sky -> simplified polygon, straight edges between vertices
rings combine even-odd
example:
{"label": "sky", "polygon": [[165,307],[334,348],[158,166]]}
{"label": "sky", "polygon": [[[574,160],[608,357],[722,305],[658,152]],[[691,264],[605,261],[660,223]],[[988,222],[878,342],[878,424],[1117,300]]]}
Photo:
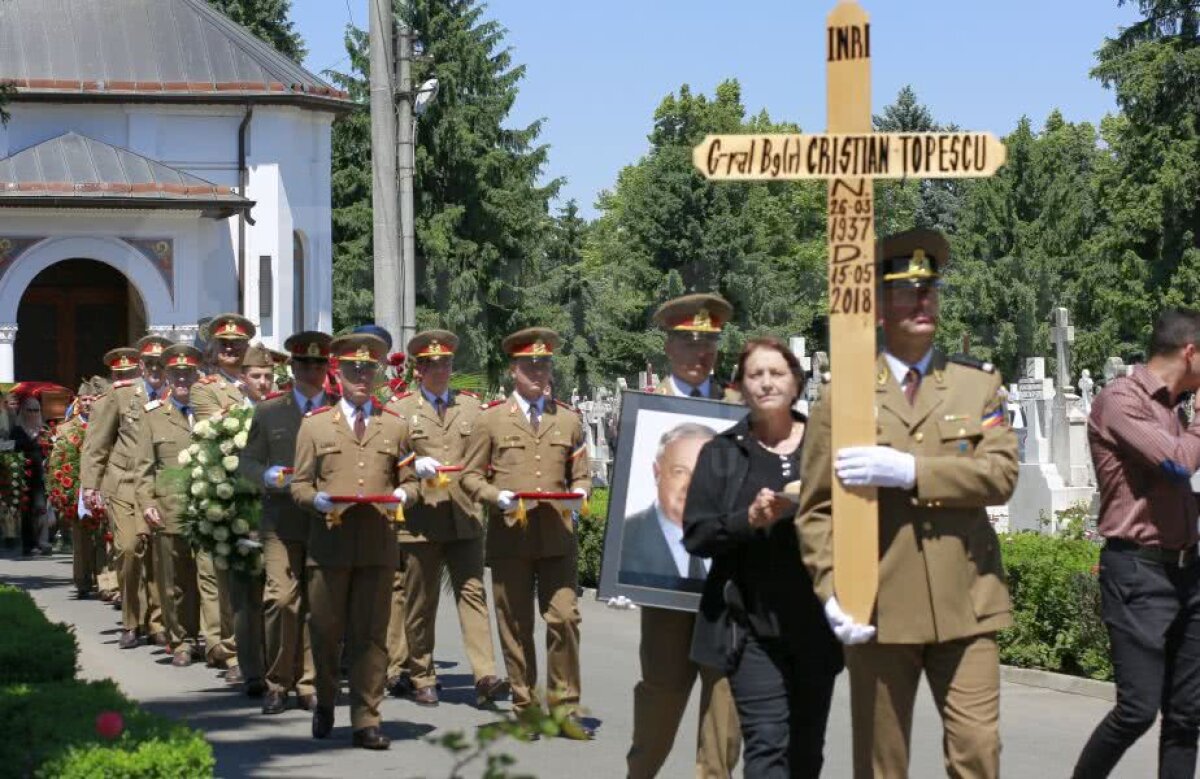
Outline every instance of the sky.
{"label": "sky", "polygon": [[[593,217],[597,193],[614,185],[620,169],[645,155],[654,111],[664,97],[684,84],[709,95],[726,78],[738,78],[749,114],[765,108],[775,121],[795,121],[806,131],[824,130],[824,19],[834,0],[606,0],[491,0],[484,13],[504,25],[515,62],[528,68],[509,124],[519,127],[539,118],[546,119],[541,141],[551,146],[546,176],[567,179],[560,199],[576,198],[585,217]],[[1116,108],[1111,92],[1088,75],[1102,41],[1138,19],[1136,2],[1119,7],[1117,0],[994,0],[990,4],[957,0],[863,0],[872,22],[873,102],[876,112],[891,102],[904,85],[911,85],[939,122],[1006,135],[1025,114],[1039,127],[1053,108],[1060,109],[1067,120],[1096,122]],[[293,0],[292,17],[308,48],[307,67],[315,72],[348,67],[341,35],[347,22],[367,27],[367,0]]]}

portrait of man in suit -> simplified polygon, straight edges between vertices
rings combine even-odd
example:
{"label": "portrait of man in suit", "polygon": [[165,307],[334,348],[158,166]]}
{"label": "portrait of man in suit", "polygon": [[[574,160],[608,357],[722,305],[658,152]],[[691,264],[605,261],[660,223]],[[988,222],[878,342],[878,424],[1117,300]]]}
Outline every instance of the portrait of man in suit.
{"label": "portrait of man in suit", "polygon": [[689,485],[701,448],[717,434],[708,426],[695,422],[687,421],[668,429],[659,440],[652,469],[656,487],[655,498],[652,504],[624,519],[618,579],[623,584],[628,584],[700,592],[710,561],[692,556],[683,547],[683,512]]}

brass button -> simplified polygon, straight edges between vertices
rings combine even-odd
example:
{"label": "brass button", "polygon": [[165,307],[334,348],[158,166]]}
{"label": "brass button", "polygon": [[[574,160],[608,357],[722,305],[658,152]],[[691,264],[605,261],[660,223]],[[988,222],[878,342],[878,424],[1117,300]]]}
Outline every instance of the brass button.
{"label": "brass button", "polygon": [[361,486],[365,484],[364,479],[360,479],[362,478],[358,479],[358,484]]}
{"label": "brass button", "polygon": [[540,454],[536,454],[534,459],[537,461],[539,461],[541,460],[541,456]]}
{"label": "brass button", "polygon": [[[536,471],[535,474],[535,476],[539,477],[542,475],[541,472],[542,471]],[[540,492],[540,487],[539,490]]]}
{"label": "brass button", "polygon": [[917,432],[914,436],[915,442],[920,443],[924,440],[924,432]]}
{"label": "brass button", "polygon": [[928,532],[932,532],[932,523],[927,521],[923,523],[923,529]]}
{"label": "brass button", "polygon": [[357,466],[361,468],[365,467],[365,462],[360,461]]}
{"label": "brass button", "polygon": [[965,436],[966,432],[964,428],[959,428],[957,434],[959,436]]}
{"label": "brass button", "polygon": [[918,498],[914,497],[910,499],[913,506],[920,506],[920,502]]}

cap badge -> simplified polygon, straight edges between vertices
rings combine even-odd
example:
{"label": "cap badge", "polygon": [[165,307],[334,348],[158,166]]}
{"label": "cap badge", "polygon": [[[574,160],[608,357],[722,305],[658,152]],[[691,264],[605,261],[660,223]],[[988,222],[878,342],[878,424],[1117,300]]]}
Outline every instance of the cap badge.
{"label": "cap badge", "polygon": [[540,339],[533,342],[530,348],[530,354],[535,355],[546,355],[548,352],[545,342]]}
{"label": "cap badge", "polygon": [[308,344],[306,351],[306,355],[310,357],[321,357],[321,352],[319,344],[315,342],[312,342]]}
{"label": "cap badge", "polygon": [[371,360],[371,354],[367,346],[363,345],[359,346],[352,359],[363,361],[367,361]]}
{"label": "cap badge", "polygon": [[910,259],[908,273],[912,276],[932,276],[933,272],[930,260],[923,249],[916,249]]}
{"label": "cap badge", "polygon": [[695,314],[693,318],[693,326],[697,328],[713,328],[712,320],[710,312],[704,308],[700,308]]}

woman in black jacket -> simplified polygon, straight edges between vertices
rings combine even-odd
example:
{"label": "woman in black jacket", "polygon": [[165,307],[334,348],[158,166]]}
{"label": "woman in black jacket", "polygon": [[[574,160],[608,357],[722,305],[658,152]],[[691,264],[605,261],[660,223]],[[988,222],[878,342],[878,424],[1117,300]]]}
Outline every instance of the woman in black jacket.
{"label": "woman in black jacket", "polygon": [[817,777],[822,769],[825,731],[836,674],[842,669],[841,647],[830,630],[801,559],[794,524],[795,504],[780,495],[785,485],[798,479],[805,418],[791,410],[804,385],[803,372],[792,352],[777,338],[749,340],[739,357],[734,381],[751,412],[747,418],[703,446],[691,481],[684,514],[684,545],[691,554],[712,558],[693,637],[692,660],[727,673],[740,718],[744,742],[745,775],[756,779],[780,777]]}

